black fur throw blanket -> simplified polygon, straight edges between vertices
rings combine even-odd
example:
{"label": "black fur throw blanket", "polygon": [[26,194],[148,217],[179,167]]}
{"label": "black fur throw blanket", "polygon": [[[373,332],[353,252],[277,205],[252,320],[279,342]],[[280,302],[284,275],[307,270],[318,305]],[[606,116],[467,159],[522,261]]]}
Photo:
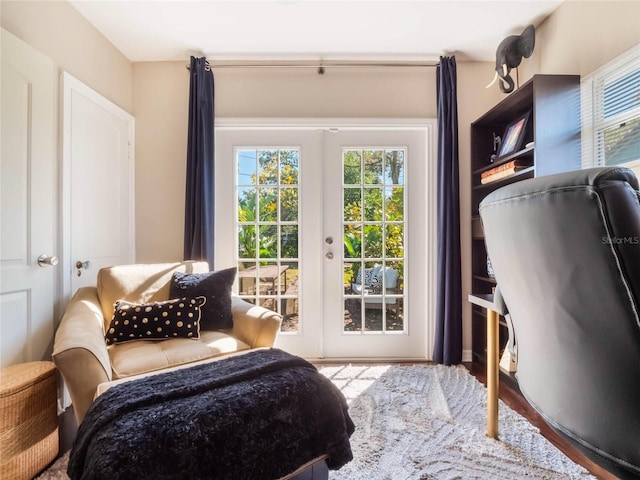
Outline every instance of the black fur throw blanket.
{"label": "black fur throw blanket", "polygon": [[96,399],[79,428],[71,453],[68,472],[71,479],[185,479],[274,480],[291,473],[307,462],[323,454],[330,469],[338,469],[352,459],[349,437],[355,429],[342,393],[312,365],[302,359],[276,349],[256,351],[234,357],[116,385]]}

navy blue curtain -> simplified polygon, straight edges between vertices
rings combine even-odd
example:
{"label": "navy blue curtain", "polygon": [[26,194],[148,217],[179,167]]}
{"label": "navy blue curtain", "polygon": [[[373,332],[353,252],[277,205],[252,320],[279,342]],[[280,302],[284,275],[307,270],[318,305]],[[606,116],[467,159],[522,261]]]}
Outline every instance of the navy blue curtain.
{"label": "navy blue curtain", "polygon": [[195,58],[192,55],[190,65],[190,87],[186,187],[184,245],[184,260],[207,260],[212,270],[214,266],[214,78],[205,58]]}
{"label": "navy blue curtain", "polygon": [[461,363],[462,359],[462,296],[461,273],[460,220],[458,135],[457,102],[457,78],[455,57],[440,57],[440,62],[437,68],[437,113],[438,135],[438,170],[437,241],[438,245],[437,264],[437,287],[436,326],[434,352],[434,361],[448,365]]}

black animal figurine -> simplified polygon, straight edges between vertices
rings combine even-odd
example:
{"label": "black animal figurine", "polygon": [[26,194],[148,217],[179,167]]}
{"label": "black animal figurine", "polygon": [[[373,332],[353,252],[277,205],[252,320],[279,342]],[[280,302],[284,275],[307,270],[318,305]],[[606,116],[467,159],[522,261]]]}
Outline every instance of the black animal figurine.
{"label": "black animal figurine", "polygon": [[510,75],[511,69],[519,66],[523,57],[528,58],[532,55],[535,43],[535,29],[533,25],[530,25],[524,29],[521,35],[512,35],[505,38],[499,45],[496,52],[496,72],[493,81],[486,87],[488,88],[494,84],[500,76],[499,88],[504,93],[511,93],[514,88],[514,82]]}

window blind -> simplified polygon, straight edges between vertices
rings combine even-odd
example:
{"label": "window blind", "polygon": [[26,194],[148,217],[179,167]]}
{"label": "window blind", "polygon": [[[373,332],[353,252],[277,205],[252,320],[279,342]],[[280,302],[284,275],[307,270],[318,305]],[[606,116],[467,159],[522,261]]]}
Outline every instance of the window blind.
{"label": "window blind", "polygon": [[640,44],[599,69],[584,79],[581,85],[582,113],[582,167],[587,168],[596,166],[625,165],[640,161]]}

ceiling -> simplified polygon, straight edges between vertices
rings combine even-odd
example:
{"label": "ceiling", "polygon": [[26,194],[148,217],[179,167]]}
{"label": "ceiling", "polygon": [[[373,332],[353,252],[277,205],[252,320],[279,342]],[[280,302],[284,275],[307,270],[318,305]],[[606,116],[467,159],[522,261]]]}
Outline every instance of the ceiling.
{"label": "ceiling", "polygon": [[506,0],[500,1],[478,0],[420,1],[388,0],[384,1],[352,0],[218,0],[201,1],[70,0],[71,5],[92,24],[132,62],[186,60],[191,55],[206,56],[211,60],[437,60],[440,55],[455,55],[458,60],[494,61],[496,47],[505,36],[519,33],[529,24],[539,25],[563,0]]}

